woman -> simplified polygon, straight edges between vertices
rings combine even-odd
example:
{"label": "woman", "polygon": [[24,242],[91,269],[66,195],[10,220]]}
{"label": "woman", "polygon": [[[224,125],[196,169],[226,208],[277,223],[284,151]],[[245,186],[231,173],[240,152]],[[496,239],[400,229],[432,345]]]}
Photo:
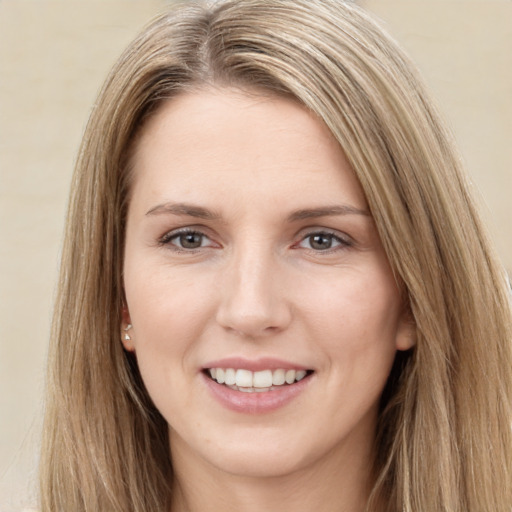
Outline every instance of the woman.
{"label": "woman", "polygon": [[126,50],[109,76],[88,124],[74,179],[54,327],[42,463],[42,510],[236,510],[459,511],[509,511],[512,505],[511,312],[505,280],[480,223],[453,145],[408,59],[357,6],[339,1],[242,0],[179,9],[157,18]]}

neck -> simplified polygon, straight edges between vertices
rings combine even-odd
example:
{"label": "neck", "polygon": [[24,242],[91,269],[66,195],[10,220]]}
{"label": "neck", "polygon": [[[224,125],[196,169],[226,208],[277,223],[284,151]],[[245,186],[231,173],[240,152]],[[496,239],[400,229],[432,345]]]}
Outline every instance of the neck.
{"label": "neck", "polygon": [[316,463],[307,465],[287,474],[276,476],[259,476],[233,475],[213,466],[203,459],[187,452],[186,447],[175,441],[172,452],[175,478],[173,487],[172,512],[216,512],[220,510],[227,512],[300,512],[319,510],[323,512],[364,512],[372,482],[371,473],[371,452],[355,454],[345,447],[343,454],[334,452],[331,457],[326,457]]}

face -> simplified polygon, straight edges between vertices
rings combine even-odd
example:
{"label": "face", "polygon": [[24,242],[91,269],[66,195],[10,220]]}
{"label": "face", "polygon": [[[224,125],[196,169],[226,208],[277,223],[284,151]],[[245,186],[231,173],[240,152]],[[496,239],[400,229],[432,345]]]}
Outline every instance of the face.
{"label": "face", "polygon": [[379,400],[396,352],[412,346],[399,294],[361,188],[342,151],[321,122],[292,100],[251,95],[228,89],[186,93],[164,104],[145,127],[135,149],[133,191],[128,213],[124,273],[127,308],[123,320],[132,324],[124,348],[134,351],[148,392],[169,425],[172,460],[196,460],[222,471],[247,475],[281,475],[323,463],[349,459],[355,464],[370,454]]}

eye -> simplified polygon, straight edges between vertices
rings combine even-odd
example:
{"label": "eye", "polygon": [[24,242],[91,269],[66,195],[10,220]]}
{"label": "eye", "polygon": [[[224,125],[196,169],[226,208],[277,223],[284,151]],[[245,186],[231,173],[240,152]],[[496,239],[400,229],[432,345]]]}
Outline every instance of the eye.
{"label": "eye", "polygon": [[317,232],[309,234],[300,241],[298,245],[299,247],[309,249],[316,251],[327,251],[333,249],[351,246],[350,242],[332,233],[326,232]]}
{"label": "eye", "polygon": [[194,230],[183,230],[179,231],[175,231],[168,233],[161,238],[160,243],[162,245],[169,245],[173,246],[178,250],[193,250],[205,247],[210,247],[214,245],[212,241],[202,232]]}

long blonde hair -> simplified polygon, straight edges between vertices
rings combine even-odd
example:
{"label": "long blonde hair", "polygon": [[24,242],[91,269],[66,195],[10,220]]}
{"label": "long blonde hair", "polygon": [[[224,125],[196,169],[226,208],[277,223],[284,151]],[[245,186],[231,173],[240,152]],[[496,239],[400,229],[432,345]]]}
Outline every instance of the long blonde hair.
{"label": "long blonde hair", "polygon": [[163,101],[191,88],[210,84],[255,89],[294,98],[323,120],[341,145],[361,183],[390,262],[410,310],[418,338],[414,349],[398,356],[383,395],[375,451],[375,483],[367,509],[388,512],[510,512],[512,505],[512,353],[511,310],[505,277],[480,222],[456,152],[415,70],[401,50],[358,6],[340,0],[239,0],[181,7],[157,18],[124,52],[110,74],[93,111],[83,141],[73,181],[49,360],[48,393],[41,466],[41,501],[43,512],[168,510],[172,472],[167,439],[167,425],[149,399],[132,356],[123,351],[120,339],[124,229],[130,182],[130,149],[141,127]]}

